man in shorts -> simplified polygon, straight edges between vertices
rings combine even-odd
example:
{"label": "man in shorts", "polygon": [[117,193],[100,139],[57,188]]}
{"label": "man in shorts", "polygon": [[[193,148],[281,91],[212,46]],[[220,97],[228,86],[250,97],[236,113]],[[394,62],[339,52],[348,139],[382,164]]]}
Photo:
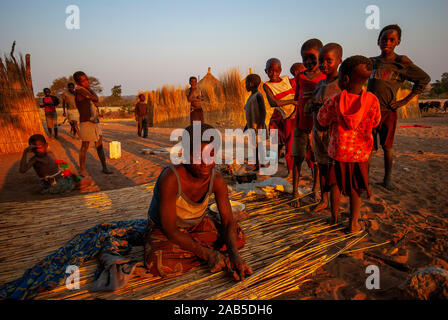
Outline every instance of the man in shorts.
{"label": "man in shorts", "polygon": [[79,133],[82,143],[79,159],[80,170],[79,174],[86,177],[87,173],[85,170],[85,161],[86,155],[90,142],[94,142],[97,152],[97,153],[103,167],[102,172],[106,174],[110,174],[112,173],[107,167],[102,141],[102,133],[99,125],[97,104],[99,100],[98,97],[90,87],[89,79],[85,73],[80,71],[74,73],[73,77],[77,85],[75,92],[75,103],[79,113],[80,130]]}

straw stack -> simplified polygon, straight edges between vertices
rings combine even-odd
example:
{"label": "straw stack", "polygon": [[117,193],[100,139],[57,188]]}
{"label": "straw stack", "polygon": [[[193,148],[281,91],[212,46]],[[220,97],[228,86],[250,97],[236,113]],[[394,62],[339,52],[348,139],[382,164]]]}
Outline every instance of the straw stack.
{"label": "straw stack", "polygon": [[[421,114],[419,106],[418,97],[419,96],[415,96],[409,103],[402,107],[397,110],[397,114],[399,119],[414,119],[421,118]],[[397,101],[402,99],[408,95],[411,91],[407,89],[399,89],[397,93]]]}
{"label": "straw stack", "polygon": [[26,54],[26,63],[21,55],[19,62],[13,57],[13,49],[10,57],[0,58],[0,127],[1,131],[0,140],[0,154],[13,153],[22,151],[28,144],[28,139],[31,135],[39,133],[44,134],[39,111],[34,98],[31,79],[30,64],[30,56]]}

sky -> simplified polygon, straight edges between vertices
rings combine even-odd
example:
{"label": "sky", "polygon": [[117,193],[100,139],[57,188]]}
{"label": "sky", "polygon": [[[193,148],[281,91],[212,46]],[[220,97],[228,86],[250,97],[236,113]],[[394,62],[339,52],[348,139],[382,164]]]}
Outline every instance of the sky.
{"label": "sky", "polygon": [[[396,52],[407,56],[430,75],[433,81],[440,79],[442,72],[448,72],[446,56],[448,49],[447,18],[448,0],[375,0],[307,1],[278,0],[274,1],[254,0],[225,1],[115,0],[0,0],[0,55],[10,52],[13,40],[17,42],[16,53],[31,53],[31,60],[33,83],[36,93],[51,84],[54,79],[81,70],[99,79],[104,89],[103,95],[110,95],[110,89],[115,85],[121,85],[123,95],[134,95],[140,90],[154,90],[165,85],[187,85],[190,75],[204,77],[209,66],[217,78],[230,68],[238,68],[244,77],[251,68],[265,80],[264,66],[267,59],[274,57],[281,59],[284,74],[289,75],[289,68],[295,62],[301,62],[300,45],[309,38],[319,38],[323,43],[336,42],[343,46],[344,57],[359,54],[370,57],[380,54],[376,42],[379,30],[366,28],[365,21],[371,15],[365,11],[370,4],[379,8],[379,28],[391,24],[399,24],[403,30],[402,41]],[[66,29],[66,7],[75,4],[80,12],[79,29]]]}

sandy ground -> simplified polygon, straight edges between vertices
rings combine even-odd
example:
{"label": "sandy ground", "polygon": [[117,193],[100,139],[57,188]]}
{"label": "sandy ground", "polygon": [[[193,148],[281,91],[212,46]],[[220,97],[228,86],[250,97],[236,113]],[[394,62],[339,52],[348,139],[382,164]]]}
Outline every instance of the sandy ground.
{"label": "sandy ground", "polygon": [[[373,196],[369,199],[364,199],[361,211],[362,218],[366,223],[369,243],[381,243],[390,240],[390,244],[370,250],[366,253],[353,253],[341,256],[314,274],[311,281],[304,284],[300,291],[286,294],[280,298],[289,299],[383,299],[407,298],[398,287],[415,270],[430,266],[437,266],[448,270],[448,239],[447,235],[448,217],[448,200],[443,187],[448,180],[448,115],[438,115],[415,120],[399,120],[395,143],[395,159],[393,175],[396,191],[388,191],[375,183],[382,181],[383,169],[383,154],[381,150],[376,153],[372,162],[370,179]],[[110,175],[101,174],[101,168],[95,149],[90,147],[85,166],[91,177],[91,184],[73,192],[69,195],[134,186],[139,184],[155,182],[162,168],[169,164],[169,155],[148,155],[140,153],[143,148],[160,148],[172,146],[176,143],[169,141],[170,128],[149,128],[149,137],[145,139],[138,137],[136,133],[135,122],[130,120],[118,120],[102,122],[106,152],[109,156],[109,142],[115,140],[120,141],[122,146],[122,157],[118,159],[108,159],[108,164],[114,173]],[[49,195],[43,196],[38,193],[38,180],[32,169],[23,175],[18,172],[21,154],[0,155],[0,202],[15,201],[25,201],[61,197]],[[67,161],[72,171],[77,171],[78,153],[81,142],[68,136],[68,126],[62,126],[59,139],[51,139],[49,143],[57,158]],[[380,289],[367,289],[365,283],[367,277],[366,266],[374,264],[380,268]],[[308,187],[311,181],[310,171],[306,169],[301,184]],[[344,219],[348,219],[348,204],[346,198],[341,205]],[[422,124],[433,128],[403,128],[399,126]],[[318,214],[324,217],[331,216],[328,210]],[[396,252],[391,253],[392,245],[398,243]]]}

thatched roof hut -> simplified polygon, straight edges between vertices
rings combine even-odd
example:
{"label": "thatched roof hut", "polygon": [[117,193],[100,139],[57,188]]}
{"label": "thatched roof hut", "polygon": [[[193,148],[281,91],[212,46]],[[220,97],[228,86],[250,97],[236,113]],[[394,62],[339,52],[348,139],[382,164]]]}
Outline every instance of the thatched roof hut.
{"label": "thatched roof hut", "polygon": [[209,67],[206,75],[200,80],[199,80],[198,84],[202,91],[206,99],[207,103],[203,106],[204,110],[208,111],[215,108],[214,107],[224,98],[223,84],[211,74],[211,67]]}
{"label": "thatched roof hut", "polygon": [[200,80],[199,80],[198,84],[201,88],[207,86],[222,86],[221,82],[217,79],[211,74],[211,67],[208,67],[208,71],[206,75]]}
{"label": "thatched roof hut", "polygon": [[44,134],[44,130],[42,124],[39,111],[35,101],[32,86],[30,66],[30,54],[25,55],[26,63],[21,55],[20,62],[16,61],[13,55],[14,45],[10,57],[0,58],[0,127],[2,133],[0,137],[0,154],[21,152],[28,144],[28,138],[34,134]]}

